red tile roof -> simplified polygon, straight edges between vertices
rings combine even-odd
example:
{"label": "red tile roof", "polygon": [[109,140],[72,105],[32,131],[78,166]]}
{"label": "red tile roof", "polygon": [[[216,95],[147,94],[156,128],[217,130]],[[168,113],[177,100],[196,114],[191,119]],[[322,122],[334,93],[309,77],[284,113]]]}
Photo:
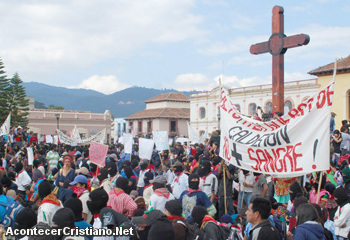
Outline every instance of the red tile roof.
{"label": "red tile roof", "polygon": [[146,109],[131,115],[125,118],[127,120],[137,119],[156,118],[171,118],[186,119],[190,119],[190,109],[180,108],[161,108],[157,109]]}
{"label": "red tile roof", "polygon": [[[323,75],[329,75],[333,74],[334,62],[323,66],[310,71],[307,73],[309,74],[318,76]],[[337,73],[339,73],[350,72],[350,56],[347,57],[342,59],[340,59],[338,60],[337,67]]]}
{"label": "red tile roof", "polygon": [[189,98],[187,97],[183,94],[181,93],[171,92],[169,93],[161,94],[145,101],[145,103],[157,102],[164,101],[175,101],[190,102]]}

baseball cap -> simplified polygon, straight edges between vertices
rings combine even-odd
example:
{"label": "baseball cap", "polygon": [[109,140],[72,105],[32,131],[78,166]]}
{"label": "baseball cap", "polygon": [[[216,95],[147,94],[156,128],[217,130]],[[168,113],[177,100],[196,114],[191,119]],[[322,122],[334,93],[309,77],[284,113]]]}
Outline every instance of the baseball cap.
{"label": "baseball cap", "polygon": [[81,155],[83,154],[79,151],[77,151],[74,155],[74,156]]}
{"label": "baseball cap", "polygon": [[160,210],[154,210],[152,207],[150,211],[145,211],[145,212],[142,216],[134,217],[132,218],[132,222],[136,225],[140,227],[144,227],[152,225],[155,221],[164,215]]}
{"label": "baseball cap", "polygon": [[76,170],[76,173],[80,174],[87,175],[89,174],[89,170],[85,167],[81,167],[80,169]]}
{"label": "baseball cap", "polygon": [[62,156],[66,156],[69,155],[68,152],[64,152],[63,151]]}
{"label": "baseball cap", "polygon": [[167,182],[166,177],[163,175],[159,175],[157,176],[152,180],[150,180],[150,183],[157,183],[166,184]]}
{"label": "baseball cap", "polygon": [[87,181],[88,182],[86,177],[82,175],[79,175],[75,177],[74,181],[70,183],[70,185],[74,185],[78,183],[86,183],[87,185]]}

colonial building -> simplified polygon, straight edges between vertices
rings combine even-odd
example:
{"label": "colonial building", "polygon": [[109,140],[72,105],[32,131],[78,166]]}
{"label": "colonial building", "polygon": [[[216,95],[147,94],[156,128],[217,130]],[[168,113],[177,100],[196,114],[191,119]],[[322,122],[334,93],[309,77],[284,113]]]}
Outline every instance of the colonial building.
{"label": "colonial building", "polygon": [[[211,132],[219,128],[219,108],[220,92],[218,87],[210,91],[191,94],[190,98],[191,114],[191,125],[197,132],[200,135],[205,132]],[[231,98],[239,111],[244,115],[251,116],[257,111],[257,107],[261,107],[264,113],[272,113],[272,84],[262,85],[237,88],[226,88],[228,91]],[[320,86],[317,79],[309,79],[311,80],[294,81],[285,83],[285,113],[297,105],[317,92]]]}
{"label": "colonial building", "polygon": [[125,119],[121,118],[116,118],[113,120],[112,127],[112,134],[113,142],[114,142],[124,134],[122,133],[127,133],[127,121]]}
{"label": "colonial building", "polygon": [[131,115],[124,119],[129,122],[129,127],[128,131],[133,131],[136,135],[141,136],[151,135],[153,131],[168,131],[170,137],[177,136],[188,136],[187,123],[190,119],[190,100],[184,94],[180,93],[167,93],[165,94],[161,94],[146,101],[146,109]]}
{"label": "colonial building", "polygon": [[112,119],[110,111],[106,110],[104,114],[97,113],[93,113],[89,111],[79,111],[61,110],[39,109],[30,109],[28,117],[29,122],[28,125],[29,131],[33,131],[34,133],[38,133],[38,135],[47,135],[56,134],[56,128],[62,131],[69,136],[76,125],[82,138],[87,138],[93,135],[106,128],[106,134],[105,143],[110,143],[111,137],[111,129]]}
{"label": "colonial building", "polygon": [[[337,114],[335,119],[336,127],[339,130],[341,126],[341,121],[345,119],[348,120],[350,119],[350,83],[349,85],[350,79],[350,56],[342,59],[338,59],[337,68],[337,72],[335,80],[334,93],[333,99],[332,112]],[[331,82],[334,68],[334,62],[315,69],[307,73],[314,75],[318,77],[318,82],[320,86],[319,90],[325,87]]]}

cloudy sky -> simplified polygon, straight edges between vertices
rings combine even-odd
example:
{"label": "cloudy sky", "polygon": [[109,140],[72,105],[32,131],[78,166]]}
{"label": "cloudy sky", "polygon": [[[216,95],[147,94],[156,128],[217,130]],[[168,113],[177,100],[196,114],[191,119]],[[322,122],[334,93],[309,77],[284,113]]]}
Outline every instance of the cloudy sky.
{"label": "cloudy sky", "polygon": [[235,87],[269,83],[271,78],[271,54],[251,55],[249,49],[251,44],[267,40],[271,34],[271,19],[273,5],[278,4],[284,7],[285,19],[285,32],[287,36],[302,33],[309,34],[311,39],[309,45],[288,50],[285,57],[285,81],[313,78],[306,72],[331,62],[337,58],[349,56],[350,28],[349,16],[350,6],[349,1],[339,0],[320,0],[294,1],[248,0],[244,1],[232,0],[118,0],[62,0],[58,1],[42,0],[19,0],[17,1],[1,1],[0,6],[1,10],[0,54],[9,77],[17,71],[25,82],[33,81],[58,86],[92,89],[106,94],[110,94],[131,86],[142,86],[156,88],[174,88],[180,90],[208,90],[216,86],[218,77],[222,76],[224,83],[230,87]]}

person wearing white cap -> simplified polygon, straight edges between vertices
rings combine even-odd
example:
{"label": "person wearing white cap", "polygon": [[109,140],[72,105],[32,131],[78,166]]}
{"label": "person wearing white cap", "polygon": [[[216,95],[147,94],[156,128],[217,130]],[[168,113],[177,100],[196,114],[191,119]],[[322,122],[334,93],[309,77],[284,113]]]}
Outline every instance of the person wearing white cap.
{"label": "person wearing white cap", "polygon": [[152,187],[154,191],[151,196],[149,203],[149,211],[151,208],[156,209],[162,211],[164,214],[165,210],[165,206],[166,202],[175,199],[175,198],[169,191],[166,187],[166,185],[167,181],[165,176],[163,175],[159,175],[150,181],[153,185]]}

